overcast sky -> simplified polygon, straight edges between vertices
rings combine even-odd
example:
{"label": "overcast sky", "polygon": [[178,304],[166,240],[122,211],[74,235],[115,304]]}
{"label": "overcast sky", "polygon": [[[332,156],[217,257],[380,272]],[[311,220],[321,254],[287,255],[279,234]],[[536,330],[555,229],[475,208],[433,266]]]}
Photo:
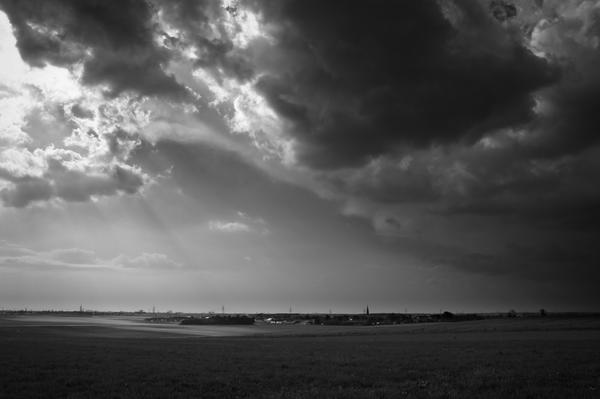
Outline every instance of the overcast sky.
{"label": "overcast sky", "polygon": [[600,310],[600,250],[600,1],[583,0],[455,1],[328,1],[298,0],[200,1],[0,0],[0,308],[148,309],[192,311],[268,312],[360,312],[367,304],[373,312],[553,310]]}

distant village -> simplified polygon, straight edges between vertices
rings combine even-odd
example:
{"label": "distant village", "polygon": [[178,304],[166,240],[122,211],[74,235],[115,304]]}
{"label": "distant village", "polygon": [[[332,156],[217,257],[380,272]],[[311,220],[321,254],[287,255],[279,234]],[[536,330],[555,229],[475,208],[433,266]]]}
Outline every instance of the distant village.
{"label": "distant village", "polygon": [[144,322],[151,323],[161,323],[189,325],[306,325],[369,326],[406,324],[415,323],[454,322],[490,319],[509,318],[529,318],[550,317],[554,318],[577,317],[600,317],[600,313],[582,312],[551,312],[541,309],[537,312],[517,312],[513,310],[506,312],[482,313],[454,313],[447,311],[436,313],[370,313],[368,306],[362,313],[354,314],[344,313],[340,314],[332,313],[263,313],[245,314],[220,312],[192,313],[175,312],[171,311],[163,312],[154,311],[148,312],[143,310],[133,311],[101,311],[84,309],[82,305],[78,311],[50,310],[0,310],[0,315],[20,315],[39,314],[61,316],[97,316],[134,317]]}

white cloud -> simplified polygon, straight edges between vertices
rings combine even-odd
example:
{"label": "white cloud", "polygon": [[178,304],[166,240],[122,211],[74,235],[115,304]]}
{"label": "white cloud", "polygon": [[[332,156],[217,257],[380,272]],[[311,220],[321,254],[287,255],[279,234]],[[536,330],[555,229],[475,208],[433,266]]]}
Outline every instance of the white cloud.
{"label": "white cloud", "polygon": [[252,230],[248,225],[240,222],[232,221],[220,221],[216,220],[209,222],[209,228],[211,231],[215,231],[227,233],[251,232]]}
{"label": "white cloud", "polygon": [[261,22],[257,14],[245,8],[237,7],[237,1],[224,1],[223,4],[224,8],[233,7],[236,11],[226,13],[223,23],[225,28],[235,47],[240,48],[246,48],[254,40],[258,38],[263,38],[270,41],[274,40],[261,25]]}
{"label": "white cloud", "polygon": [[241,211],[237,211],[235,220],[215,220],[209,221],[208,226],[211,231],[226,233],[255,233],[265,235],[270,233],[267,223],[262,217],[253,217]]}
{"label": "white cloud", "polygon": [[0,151],[0,177],[5,179],[12,180],[28,177],[41,177],[44,171],[47,167],[47,164],[42,154],[39,150],[35,150],[33,153],[26,149],[8,148]]}

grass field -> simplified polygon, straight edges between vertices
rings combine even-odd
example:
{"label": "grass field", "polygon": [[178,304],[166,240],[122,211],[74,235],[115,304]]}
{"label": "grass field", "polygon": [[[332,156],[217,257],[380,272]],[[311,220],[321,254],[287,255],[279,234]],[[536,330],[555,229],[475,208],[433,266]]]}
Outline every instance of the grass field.
{"label": "grass field", "polygon": [[598,319],[558,320],[498,320],[375,328],[309,328],[257,329],[246,333],[254,336],[203,337],[160,331],[119,328],[110,323],[61,323],[22,319],[0,320],[0,398],[54,397],[83,398],[95,397],[126,398],[401,398],[600,398],[600,323]]}

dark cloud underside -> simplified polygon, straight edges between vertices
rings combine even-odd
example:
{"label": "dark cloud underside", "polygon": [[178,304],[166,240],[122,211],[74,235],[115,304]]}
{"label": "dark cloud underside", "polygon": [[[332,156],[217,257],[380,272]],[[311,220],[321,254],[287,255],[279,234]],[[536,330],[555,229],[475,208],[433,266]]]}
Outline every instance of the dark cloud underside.
{"label": "dark cloud underside", "polygon": [[531,120],[533,104],[532,92],[557,79],[556,71],[544,60],[533,55],[518,39],[502,28],[479,3],[458,3],[454,10],[454,22],[449,19],[435,1],[401,2],[372,1],[321,2],[309,1],[258,2],[256,7],[265,13],[267,20],[276,26],[277,52],[284,61],[277,70],[268,70],[260,77],[257,86],[275,110],[293,124],[292,134],[300,141],[300,158],[314,167],[325,168],[358,164],[366,159],[389,151],[398,145],[406,144],[420,146],[466,139],[471,142],[490,129],[521,124]]}

